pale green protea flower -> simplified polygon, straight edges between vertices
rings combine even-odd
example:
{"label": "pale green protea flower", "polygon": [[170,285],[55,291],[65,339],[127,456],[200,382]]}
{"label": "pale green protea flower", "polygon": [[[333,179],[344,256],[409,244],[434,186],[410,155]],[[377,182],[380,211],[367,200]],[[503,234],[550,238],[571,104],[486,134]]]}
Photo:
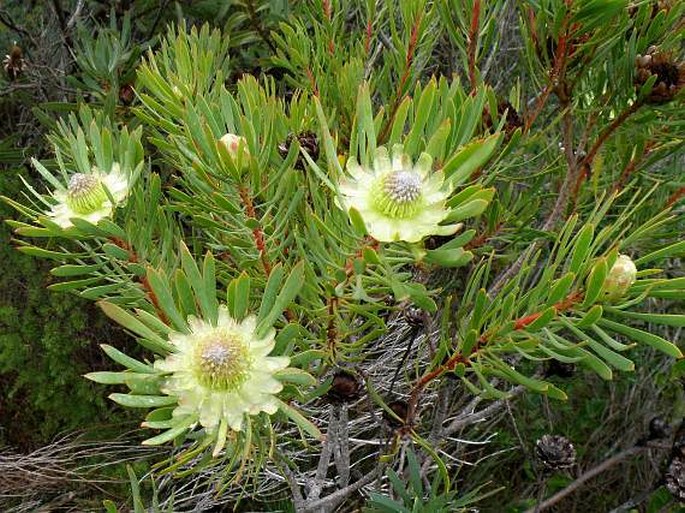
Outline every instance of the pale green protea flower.
{"label": "pale green protea flower", "polygon": [[255,333],[257,322],[256,316],[249,316],[239,322],[230,317],[226,305],[221,305],[216,326],[194,317],[189,318],[190,333],[186,334],[175,332],[168,337],[177,350],[164,359],[155,362],[155,368],[169,374],[161,388],[162,392],[178,398],[178,404],[173,413],[174,417],[196,417],[200,424],[212,433],[222,422],[236,432],[242,429],[245,414],[254,415],[264,412],[271,415],[279,409],[279,403],[274,395],[282,390],[283,386],[273,375],[288,366],[290,358],[268,356],[274,347],[275,330],[271,329],[263,338],[256,338]]}
{"label": "pale green protea flower", "polygon": [[122,172],[118,163],[114,163],[107,174],[93,166],[91,173],[76,173],[72,175],[66,188],[55,190],[52,196],[57,202],[48,214],[56,224],[65,229],[73,226],[71,219],[79,218],[95,224],[102,219],[110,216],[116,206],[127,197],[130,187],[129,177]]}
{"label": "pale green protea flower", "polygon": [[393,147],[391,157],[385,147],[377,148],[372,168],[365,168],[351,158],[346,165],[349,177],[341,181],[339,188],[344,210],[354,209],[358,211],[370,236],[381,242],[403,241],[410,242],[417,242],[429,235],[449,235],[454,233],[460,228],[460,224],[440,225],[450,212],[446,205],[446,201],[451,192],[451,188],[445,184],[442,171],[431,171],[433,157],[426,153],[421,154],[414,165],[402,146],[398,144]]}
{"label": "pale green protea flower", "polygon": [[604,282],[603,291],[604,299],[611,301],[615,301],[624,296],[636,280],[637,273],[637,269],[634,263],[630,257],[626,255],[619,255],[616,259]]}

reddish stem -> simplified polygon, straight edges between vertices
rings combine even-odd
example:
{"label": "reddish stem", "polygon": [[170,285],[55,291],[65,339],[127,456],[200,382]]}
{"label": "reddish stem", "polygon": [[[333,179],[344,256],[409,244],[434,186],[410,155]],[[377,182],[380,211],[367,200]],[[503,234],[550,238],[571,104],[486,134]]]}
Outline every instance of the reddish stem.
{"label": "reddish stem", "polygon": [[[171,323],[169,319],[162,309],[158,299],[146,275],[143,275],[139,280],[149,299],[154,308],[156,313],[160,320],[166,324],[171,326]],[[130,244],[122,239],[115,237],[111,237],[109,240],[115,245],[128,252],[128,261],[131,263],[139,263],[139,258],[137,254]]]}
{"label": "reddish stem", "polygon": [[639,110],[644,104],[644,102],[640,100],[636,100],[631,106],[626,109],[608,126],[604,130],[597,139],[583,161],[583,165],[591,166],[593,160],[598,152],[611,134],[617,129],[633,114]]}
{"label": "reddish stem", "polygon": [[[407,419],[412,419],[417,406],[421,393],[429,383],[443,374],[449,371],[453,371],[459,363],[466,365],[471,365],[470,358],[489,342],[491,337],[486,331],[479,339],[466,357],[460,352],[456,352],[444,363],[435,369],[423,375],[415,384],[410,397]],[[583,298],[583,293],[578,291],[571,294],[561,301],[553,305],[556,314],[566,311]],[[518,319],[514,321],[514,330],[519,331],[525,328],[531,324],[541,316],[543,312],[537,312]]]}
{"label": "reddish stem", "polygon": [[[266,276],[270,275],[272,268],[268,255],[264,238],[263,233],[260,227],[256,227],[252,231],[256,247],[259,252]],[[257,220],[257,215],[250,195],[246,188],[242,187],[239,190],[239,194],[245,208],[247,216],[252,219]]]}
{"label": "reddish stem", "polygon": [[685,196],[685,187],[681,187],[668,199],[667,203],[667,207],[671,207],[672,206],[683,197]]}
{"label": "reddish stem", "polygon": [[475,94],[476,88],[476,52],[477,46],[480,11],[480,0],[475,0],[474,3],[472,13],[470,29],[468,37],[469,42],[468,47],[468,68],[469,78],[472,90],[472,94]]}
{"label": "reddish stem", "polygon": [[368,55],[370,51],[370,48],[373,31],[372,33],[373,26],[372,23],[372,19],[369,18],[367,21],[366,31],[365,46],[365,53]]}
{"label": "reddish stem", "polygon": [[550,73],[550,83],[546,85],[538,99],[535,107],[531,114],[527,117],[524,127],[524,133],[528,132],[532,126],[535,120],[541,112],[551,92],[559,87],[559,81],[565,70],[568,55],[567,48],[567,41],[569,36],[568,31],[568,23],[570,14],[567,14],[564,23],[566,28],[563,33],[559,38],[554,57],[554,63],[553,68]]}
{"label": "reddish stem", "polygon": [[385,124],[378,137],[379,144],[384,142],[387,137],[392,125],[394,118],[404,96],[403,91],[409,77],[418,40],[418,32],[424,13],[420,11],[412,28],[405,61],[405,68],[400,80],[390,112],[390,114]]}

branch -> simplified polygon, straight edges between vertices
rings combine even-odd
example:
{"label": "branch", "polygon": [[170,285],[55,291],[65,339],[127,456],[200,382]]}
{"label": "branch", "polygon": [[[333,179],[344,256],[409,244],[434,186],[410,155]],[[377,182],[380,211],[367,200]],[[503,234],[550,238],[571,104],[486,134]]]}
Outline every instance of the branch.
{"label": "branch", "polygon": [[644,100],[639,99],[626,109],[608,126],[603,131],[593,145],[585,158],[582,162],[582,164],[590,167],[594,158],[599,150],[613,132],[617,129],[631,116],[639,110],[644,104]]}
{"label": "branch", "polygon": [[303,513],[313,512],[319,509],[326,511],[332,511],[339,502],[364,486],[370,483],[380,475],[383,466],[380,466],[354,483],[331,494],[321,499],[308,504],[302,509]]}
{"label": "branch", "polygon": [[528,389],[522,385],[518,385],[514,387],[507,393],[508,397],[507,399],[500,399],[496,401],[479,411],[466,416],[455,418],[444,430],[444,435],[448,436],[466,427],[482,420],[488,417],[506,407],[508,401],[520,395]]}

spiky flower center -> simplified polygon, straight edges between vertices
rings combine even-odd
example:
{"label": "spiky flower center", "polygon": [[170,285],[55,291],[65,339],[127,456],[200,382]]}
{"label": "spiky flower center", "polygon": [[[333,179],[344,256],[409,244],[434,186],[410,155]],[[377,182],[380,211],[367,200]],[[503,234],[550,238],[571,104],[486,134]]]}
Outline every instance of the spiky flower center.
{"label": "spiky flower center", "polygon": [[95,176],[90,174],[76,173],[70,179],[67,190],[66,203],[72,211],[82,215],[89,214],[101,208],[107,199],[107,195],[101,181]]}
{"label": "spiky flower center", "polygon": [[195,353],[195,375],[199,382],[204,386],[216,391],[222,391],[233,390],[239,387],[247,377],[251,364],[247,349],[240,336],[229,333],[215,333],[198,344]]}
{"label": "spiky flower center", "polygon": [[422,195],[422,183],[421,176],[416,172],[412,170],[397,170],[384,175],[378,182],[373,193],[374,206],[380,212],[389,217],[397,219],[402,219],[414,216],[418,211],[421,205]]}

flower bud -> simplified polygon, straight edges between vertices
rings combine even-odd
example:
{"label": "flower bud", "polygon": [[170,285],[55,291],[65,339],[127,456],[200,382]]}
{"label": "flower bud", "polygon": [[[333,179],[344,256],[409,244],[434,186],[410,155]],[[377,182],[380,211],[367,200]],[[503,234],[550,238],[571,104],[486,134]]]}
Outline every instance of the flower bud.
{"label": "flower bud", "polygon": [[220,140],[220,141],[234,160],[242,159],[246,161],[250,155],[249,150],[247,146],[247,142],[245,138],[231,133],[226,133]]}
{"label": "flower bud", "polygon": [[637,269],[630,257],[626,255],[619,255],[607,276],[604,283],[603,292],[604,299],[610,301],[615,301],[623,297],[631,286],[636,281]]}

